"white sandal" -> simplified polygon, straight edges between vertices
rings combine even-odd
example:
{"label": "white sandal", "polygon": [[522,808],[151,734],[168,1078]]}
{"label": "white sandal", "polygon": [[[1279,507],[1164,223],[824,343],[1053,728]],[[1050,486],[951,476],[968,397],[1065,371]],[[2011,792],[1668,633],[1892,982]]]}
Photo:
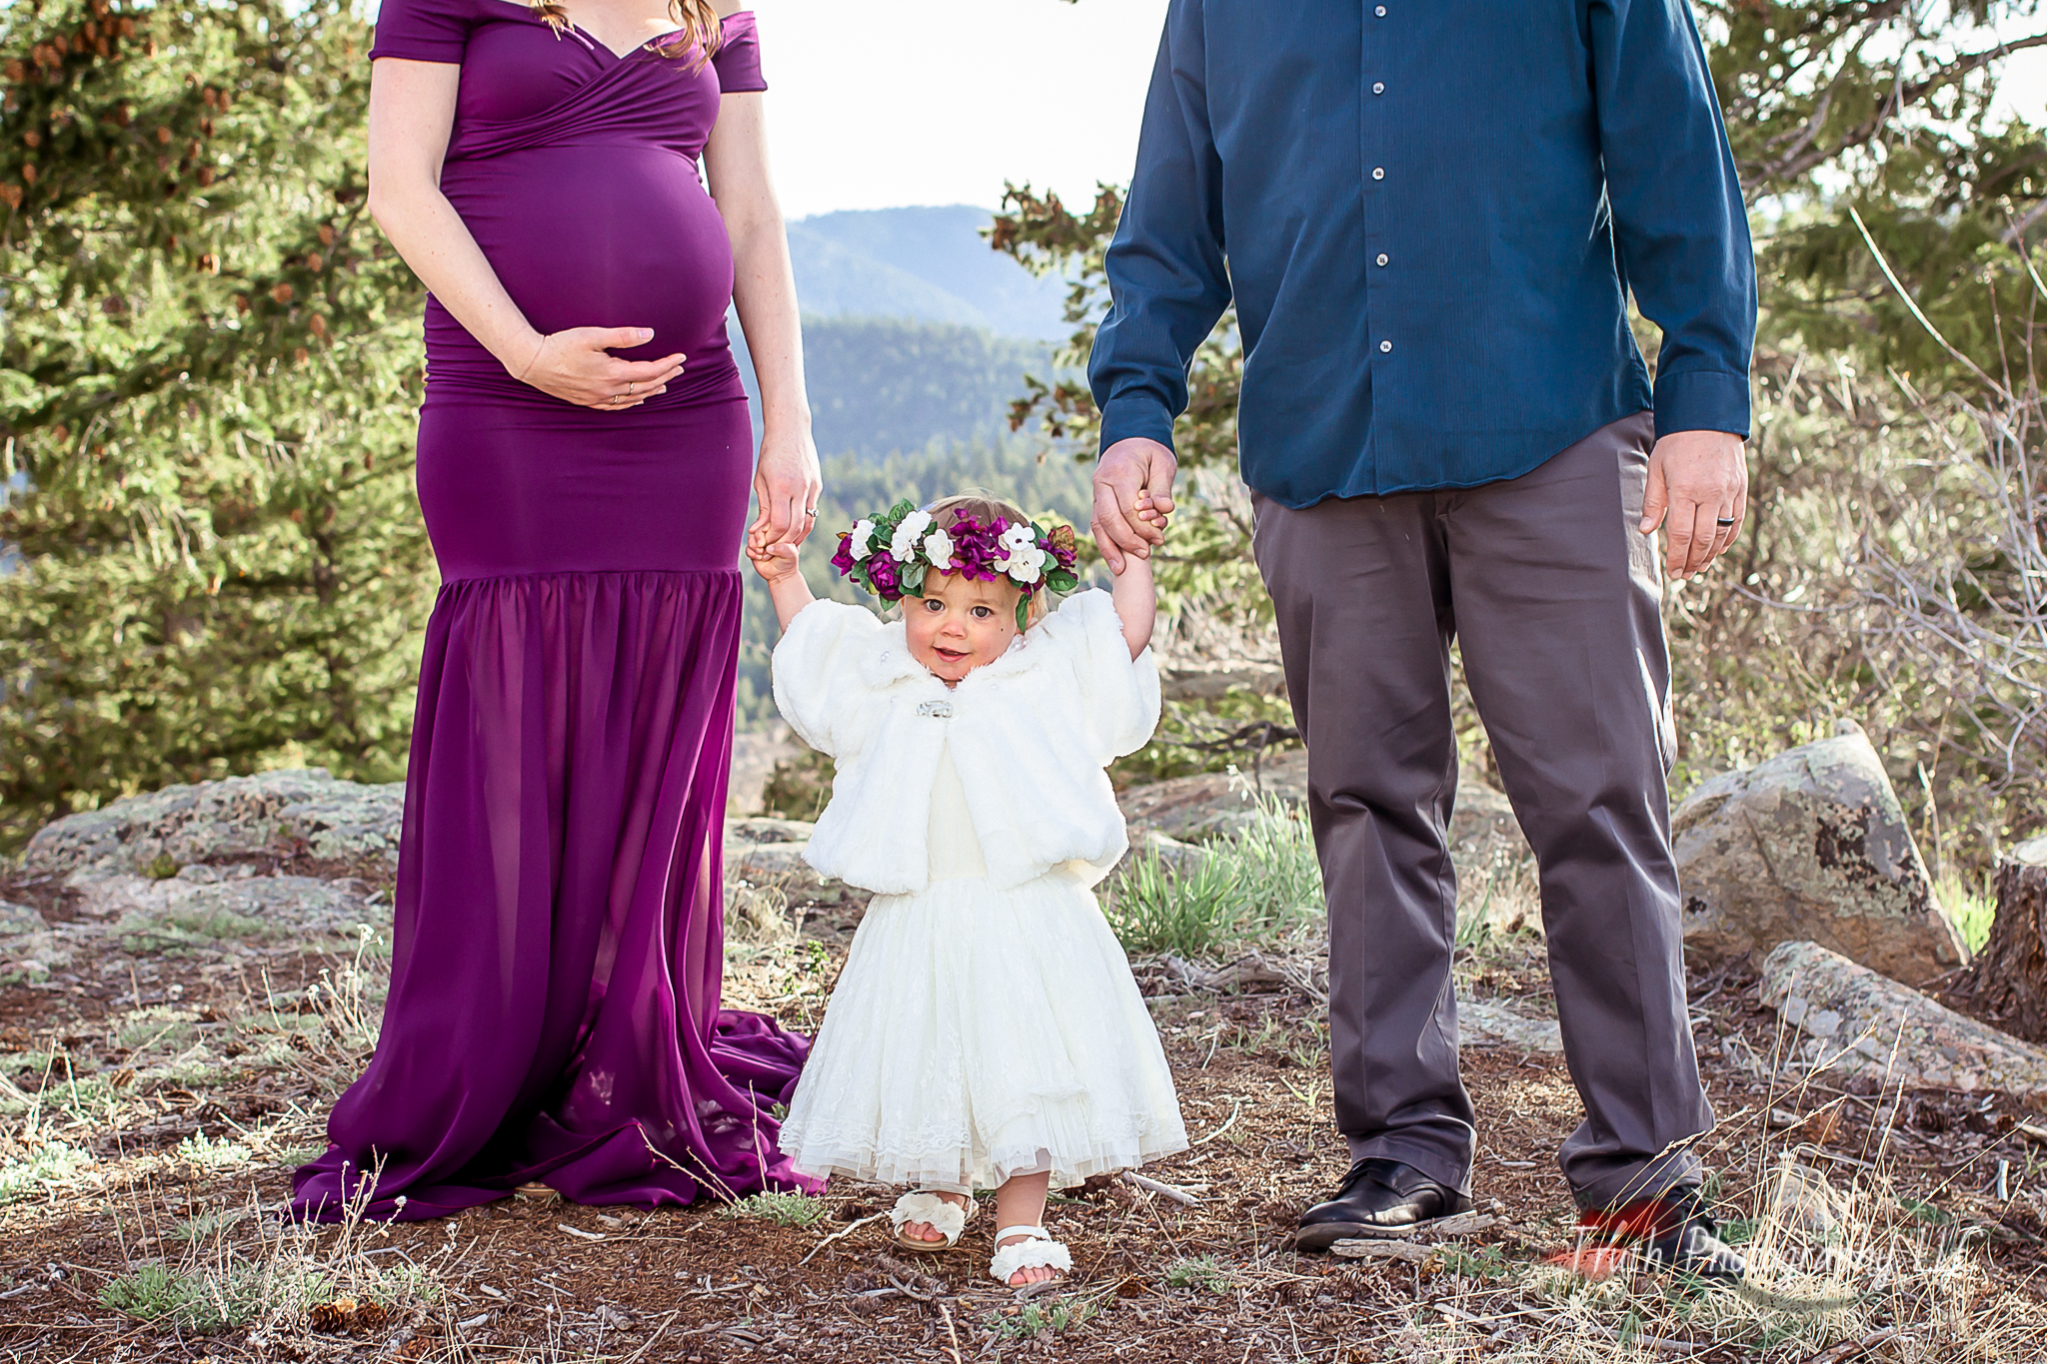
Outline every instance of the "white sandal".
{"label": "white sandal", "polygon": [[[959,1240],[974,1204],[971,1195],[965,1208],[926,1190],[901,1195],[888,1214],[893,1238],[897,1245],[914,1251],[938,1253],[951,1249]],[[903,1228],[912,1221],[928,1224],[943,1236],[943,1241],[927,1241],[903,1236]]]}
{"label": "white sandal", "polygon": [[[1068,1247],[1052,1238],[1044,1227],[1019,1225],[999,1229],[995,1237],[996,1249],[990,1263],[990,1275],[999,1283],[1009,1287],[1011,1277],[1022,1269],[1045,1267],[1064,1273],[1072,1272],[1072,1262]],[[1021,1235],[1030,1238],[1010,1245],[1001,1244],[1008,1238]]]}

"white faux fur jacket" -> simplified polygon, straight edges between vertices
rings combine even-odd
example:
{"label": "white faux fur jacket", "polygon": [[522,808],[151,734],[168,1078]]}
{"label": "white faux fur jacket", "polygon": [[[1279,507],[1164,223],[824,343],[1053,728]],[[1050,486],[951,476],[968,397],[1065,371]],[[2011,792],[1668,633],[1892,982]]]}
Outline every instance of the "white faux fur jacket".
{"label": "white faux fur jacket", "polygon": [[1149,649],[1133,661],[1108,593],[1092,589],[1075,594],[1019,637],[1001,659],[976,669],[951,690],[911,656],[902,622],[885,624],[864,608],[817,600],[797,614],[773,653],[773,686],[779,711],[804,741],[836,760],[833,794],[808,844],[806,859],[820,873],[881,894],[923,890],[929,875],[928,824],[940,753],[949,744],[991,883],[1006,888],[1035,879],[1063,862],[1085,863],[1093,883],[1112,869],[1128,847],[1126,829],[1104,766],[1148,742],[1160,714],[1159,682]]}

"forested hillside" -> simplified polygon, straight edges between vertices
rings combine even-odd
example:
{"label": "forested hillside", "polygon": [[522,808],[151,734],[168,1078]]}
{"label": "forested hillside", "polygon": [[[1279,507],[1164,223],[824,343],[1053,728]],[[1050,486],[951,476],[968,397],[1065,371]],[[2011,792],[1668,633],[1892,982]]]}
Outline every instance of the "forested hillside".
{"label": "forested hillside", "polygon": [[890,317],[949,323],[986,329],[999,335],[1055,342],[1066,335],[1060,310],[1065,289],[1059,279],[1034,276],[990,248],[985,236],[994,218],[988,210],[962,205],[839,212],[813,216],[789,224],[789,241],[798,290],[806,312],[822,317]]}
{"label": "forested hillside", "polygon": [[[1026,374],[1047,372],[1055,349],[1046,343],[996,335],[978,327],[887,317],[837,318],[806,315],[804,322],[805,367],[816,442],[821,454],[851,454],[872,459],[895,452],[924,450],[934,443],[993,441],[1007,437],[1009,405],[1024,388]],[[729,327],[750,393],[756,390],[741,331]]]}

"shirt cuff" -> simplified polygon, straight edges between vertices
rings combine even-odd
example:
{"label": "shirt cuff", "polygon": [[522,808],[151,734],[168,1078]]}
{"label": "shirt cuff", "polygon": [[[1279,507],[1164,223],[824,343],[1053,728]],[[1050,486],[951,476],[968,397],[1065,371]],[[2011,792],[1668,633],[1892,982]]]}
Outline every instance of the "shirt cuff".
{"label": "shirt cuff", "polygon": [[1133,395],[1111,399],[1102,411],[1098,456],[1119,441],[1134,438],[1146,438],[1173,448],[1173,417],[1164,404],[1149,396]]}
{"label": "shirt cuff", "polygon": [[1672,373],[1659,371],[1654,394],[1656,436],[1660,437],[1687,430],[1707,430],[1731,433],[1747,439],[1751,429],[1751,397],[1748,376],[1713,370],[1697,370]]}

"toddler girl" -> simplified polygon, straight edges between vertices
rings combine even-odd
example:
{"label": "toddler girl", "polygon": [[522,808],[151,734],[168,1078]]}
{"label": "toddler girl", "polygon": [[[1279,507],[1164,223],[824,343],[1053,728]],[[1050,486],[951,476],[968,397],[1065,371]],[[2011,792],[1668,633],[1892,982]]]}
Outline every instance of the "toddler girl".
{"label": "toddler girl", "polygon": [[833,565],[903,612],[888,625],[861,607],[813,599],[798,570],[796,547],[749,541],[749,554],[769,586],[784,633],[772,658],[775,701],[798,735],[836,761],[835,788],[805,853],[816,870],[873,892],[782,1128],[781,1145],[799,1171],[918,1186],[889,1215],[900,1245],[938,1252],[958,1242],[977,1186],[996,1188],[995,1279],[1020,1287],[1071,1269],[1070,1253],[1041,1227],[1049,1180],[1067,1186],[1187,1148],[1165,1055],[1122,952],[1089,890],[1126,852],[1126,830],[1103,767],[1146,743],[1157,720],[1160,693],[1148,646],[1155,607],[1150,564],[1130,558],[1110,593],[1082,591],[1048,612],[1047,591],[1075,588],[1072,529],[1041,530],[1008,503],[965,495],[917,511],[906,501],[844,535]]}

